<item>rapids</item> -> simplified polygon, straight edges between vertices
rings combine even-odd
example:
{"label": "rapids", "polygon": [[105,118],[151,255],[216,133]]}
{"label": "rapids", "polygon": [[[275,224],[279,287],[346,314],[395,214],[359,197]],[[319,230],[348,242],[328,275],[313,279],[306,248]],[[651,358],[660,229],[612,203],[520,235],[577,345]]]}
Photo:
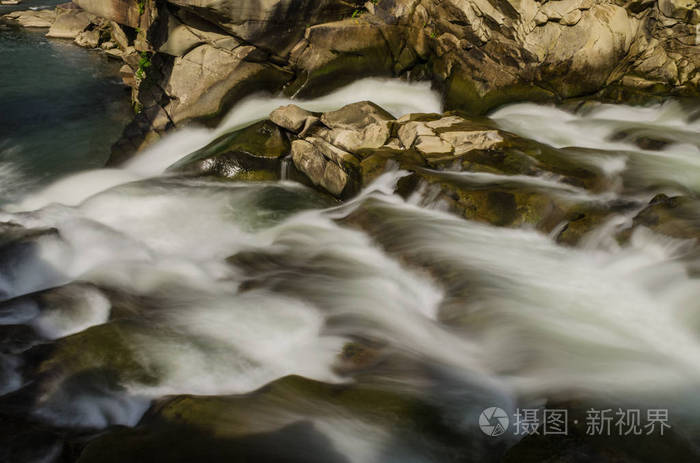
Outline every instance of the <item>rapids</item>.
{"label": "rapids", "polygon": [[[54,425],[97,429],[116,424],[136,426],[154,399],[174,394],[215,395],[246,394],[289,374],[333,384],[368,382],[424,399],[439,408],[448,425],[485,438],[476,425],[480,410],[493,405],[512,412],[516,407],[580,399],[630,406],[669,408],[675,431],[689,439],[697,439],[700,410],[695,394],[700,384],[700,286],[690,270],[698,261],[688,242],[637,229],[627,244],[617,244],[611,235],[632,217],[624,214],[602,225],[577,248],[564,247],[536,230],[499,228],[455,217],[416,194],[404,200],[393,192],[404,171],[388,171],[353,200],[341,205],[293,182],[240,183],[178,177],[165,169],[221,134],[265,117],[287,99],[254,96],[236,106],[217,129],[189,128],[169,135],[121,168],[85,171],[62,178],[3,207],[0,221],[56,231],[39,237],[33,250],[1,274],[0,324],[32,326],[39,335],[31,344],[55,342],[57,362],[69,360],[91,368],[107,366],[120,372],[115,384],[57,375],[48,381],[29,413]],[[575,113],[529,103],[505,107],[490,115],[502,128],[556,147],[567,147],[611,177],[609,190],[594,193],[551,179],[478,173],[452,173],[470,182],[527,184],[550,192],[604,202],[625,198],[642,203],[658,193],[700,194],[700,121],[678,102],[642,108],[602,105]],[[315,426],[349,462],[439,461],[430,445],[327,404],[328,414],[311,419]],[[425,85],[370,79],[316,100],[295,102],[308,110],[332,109],[367,98],[398,116],[412,112],[441,112],[440,99]],[[344,374],[337,359],[348,342],[358,340],[377,347],[383,360],[367,377]],[[2,355],[3,393],[21,394],[35,378],[22,376],[25,348]],[[259,410],[261,422],[278,429],[308,415],[301,405],[281,404]],[[36,301],[35,293],[60,286],[66,293],[49,309]],[[639,135],[671,139],[659,149],[638,146]],[[109,339],[109,348],[89,352],[100,339]]]}

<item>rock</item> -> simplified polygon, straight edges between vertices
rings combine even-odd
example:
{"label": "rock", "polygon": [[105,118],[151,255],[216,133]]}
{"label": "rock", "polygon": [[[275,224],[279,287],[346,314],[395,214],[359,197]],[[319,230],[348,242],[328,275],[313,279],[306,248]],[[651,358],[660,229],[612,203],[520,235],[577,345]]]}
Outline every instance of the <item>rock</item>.
{"label": "rock", "polygon": [[[396,120],[381,108],[369,102],[359,102],[318,116],[293,105],[282,107],[272,112],[269,123],[292,138],[291,156],[294,166],[309,183],[341,199],[348,198],[383,172],[390,161],[406,170],[419,171],[426,167],[442,170],[463,171],[529,176],[554,176],[564,184],[600,191],[610,183],[604,173],[592,168],[586,161],[592,154],[556,149],[495,129],[493,124],[484,120],[476,121],[468,119],[464,114],[452,112],[445,114],[412,114]],[[210,174],[231,177],[216,166],[210,155],[217,156],[217,146],[227,146],[225,141],[218,141],[203,150]],[[546,195],[535,190],[530,196],[518,196],[525,201],[542,201],[542,207],[548,208]],[[437,180],[431,177],[428,183],[448,185],[448,197],[454,198],[456,189],[446,180]],[[564,212],[571,210],[573,203],[556,206]],[[567,214],[561,213],[555,217],[565,221]],[[285,156],[283,147],[277,152],[279,157]],[[318,121],[309,127],[309,120]],[[236,169],[245,168],[236,163]],[[426,174],[420,173],[421,178],[426,179]],[[557,224],[547,222],[549,227]],[[531,206],[522,206],[523,211]]]}
{"label": "rock", "polygon": [[389,121],[394,119],[392,115],[380,107],[373,103],[368,101],[364,101],[347,105],[338,110],[325,113],[321,116],[321,122],[328,127],[332,129],[361,130],[372,124]]}
{"label": "rock", "polygon": [[667,17],[688,20],[689,22],[697,24],[697,19],[693,19],[693,13],[698,11],[700,7],[697,0],[659,0],[658,4],[660,11]]}
{"label": "rock", "polygon": [[125,25],[134,28],[139,27],[141,14],[139,10],[138,2],[126,0],[73,0],[73,3],[83,9],[97,16],[111,20],[117,23]]}
{"label": "rock", "polygon": [[88,48],[96,48],[99,46],[100,36],[100,31],[97,29],[90,30],[81,32],[77,35],[75,39],[75,43],[80,46]]}
{"label": "rock", "polygon": [[3,16],[5,18],[11,21],[18,23],[20,26],[28,28],[50,28],[56,18],[56,12],[53,10],[39,10],[37,11],[30,10],[26,11],[16,11]]}
{"label": "rock", "polygon": [[467,131],[441,132],[439,136],[447,143],[454,147],[454,154],[458,156],[473,150],[488,150],[502,142],[504,140],[497,130],[487,130],[485,131]]}
{"label": "rock", "polygon": [[631,227],[621,232],[619,236],[621,240],[627,240],[635,229],[644,227],[656,232],[673,238],[686,239],[700,240],[700,201],[694,198],[682,196],[669,197],[661,193],[653,198],[647,207],[640,211],[635,217]]}
{"label": "rock", "polygon": [[313,144],[304,140],[296,140],[292,142],[291,149],[292,159],[296,168],[308,176],[312,183],[319,186],[333,195],[337,197],[342,196],[348,184],[348,174],[337,164],[326,158],[320,150]]}
{"label": "rock", "polygon": [[298,71],[296,80],[284,90],[289,94],[304,97],[312,97],[326,92],[348,83],[360,77],[379,76],[392,76],[394,67],[393,56],[387,37],[396,37],[396,42],[400,41],[398,30],[348,19],[311,27],[307,30],[304,39],[291,51],[290,62]]}
{"label": "rock", "polygon": [[306,0],[271,0],[263,2],[252,1],[241,4],[239,0],[215,0],[204,3],[197,0],[169,0],[169,2],[203,18],[248,43],[260,48],[273,51],[283,57],[290,47],[303,37],[304,29],[310,25],[318,24],[349,16],[361,5],[361,1],[321,0],[312,1]]}
{"label": "rock", "polygon": [[121,60],[124,55],[124,52],[118,48],[113,48],[105,50],[105,54],[110,58]]}
{"label": "rock", "polygon": [[241,130],[220,137],[209,145],[186,157],[170,168],[170,170],[195,175],[211,175],[240,180],[276,180],[280,178],[281,163],[280,159],[290,153],[290,144],[286,136],[278,126],[268,121],[262,121]]}
{"label": "rock", "polygon": [[60,278],[55,270],[46,264],[40,256],[42,247],[48,244],[59,247],[62,243],[57,228],[26,228],[10,222],[0,222],[0,299],[6,299],[35,290],[39,287],[49,287],[56,283]]}
{"label": "rock", "polygon": [[100,48],[104,50],[110,50],[117,47],[116,43],[111,41],[107,41],[100,44]]}
{"label": "rock", "polygon": [[399,128],[398,135],[402,145],[407,148],[411,148],[416,140],[419,136],[426,137],[435,136],[435,132],[425,124],[421,122],[410,121]]}
{"label": "rock", "polygon": [[303,128],[320,119],[312,113],[292,104],[274,110],[270,115],[270,120],[275,124],[293,133],[299,133]]}
{"label": "rock", "polygon": [[[376,430],[401,430],[401,437],[405,442],[395,442],[395,448],[405,449],[409,443],[419,445],[417,452],[433,455],[438,461],[458,461],[469,451],[463,448],[467,433],[457,431],[442,419],[445,413],[435,405],[412,394],[381,385],[351,383],[339,385],[328,384],[296,376],[287,376],[249,394],[222,396],[199,396],[183,395],[168,397],[157,401],[136,429],[117,428],[106,431],[88,443],[78,461],[82,463],[92,463],[169,461],[174,462],[196,461],[206,454],[209,461],[245,461],[291,463],[347,463],[347,457],[338,452],[332,442],[312,424],[337,419],[337,415],[357,417],[357,421]],[[388,461],[403,453],[382,450]],[[260,419],[260,410],[267,410],[266,419]]]}
{"label": "rock", "polygon": [[93,18],[89,13],[78,9],[67,9],[57,8],[57,12],[56,19],[46,35],[47,37],[56,38],[67,38],[74,39],[89,26]]}
{"label": "rock", "polygon": [[119,73],[122,80],[124,84],[130,87],[136,87],[137,84],[134,71],[130,66],[125,64],[120,68]]}
{"label": "rock", "polygon": [[228,102],[248,93],[252,89],[260,90],[275,88],[285,81],[287,74],[282,70],[270,64],[248,61],[248,57],[254,54],[256,48],[249,46],[242,46],[232,51],[220,49],[208,44],[204,44],[197,47],[182,57],[175,59],[169,79],[164,87],[173,101],[164,109],[170,114],[170,118],[175,125],[187,120],[202,118],[212,118],[218,115]]}
{"label": "rock", "polygon": [[[657,94],[698,95],[700,61],[693,26],[700,16],[696,7],[690,16],[675,12],[685,10],[687,0],[672,0],[658,5],[667,13],[683,17],[667,17],[651,1],[633,1],[626,4],[596,0],[559,0],[540,3],[530,0],[494,4],[477,0],[447,0],[435,3],[400,0],[371,3],[359,14],[363,1],[251,0],[243,4],[229,0],[210,1],[174,0],[147,8],[134,43],[137,49],[176,58],[163,58],[151,87],[162,89],[160,98],[152,98],[144,91],[142,121],[128,129],[132,138],[138,125],[138,139],[127,144],[140,147],[146,139],[157,138],[169,125],[180,126],[194,119],[215,121],[218,115],[240,97],[259,90],[281,91],[301,98],[321,94],[361,77],[388,76],[431,81],[442,93],[447,109],[460,109],[471,115],[481,115],[493,108],[514,101],[552,101],[592,95],[601,99],[640,99]],[[381,125],[360,136],[336,127],[323,138],[347,151],[380,147],[385,132]],[[122,0],[107,0],[104,7],[88,0],[79,2],[89,11],[100,9],[103,17],[117,17],[105,10],[117,7]],[[127,18],[120,20],[134,28],[135,20]],[[145,119],[149,113],[158,119]]]}
{"label": "rock", "polygon": [[117,23],[111,20],[110,25],[110,32],[112,41],[122,50],[126,50],[129,46],[129,40],[121,26]]}
{"label": "rock", "polygon": [[418,136],[416,140],[415,147],[420,153],[429,158],[445,156],[452,154],[454,147],[444,140],[437,136]]}

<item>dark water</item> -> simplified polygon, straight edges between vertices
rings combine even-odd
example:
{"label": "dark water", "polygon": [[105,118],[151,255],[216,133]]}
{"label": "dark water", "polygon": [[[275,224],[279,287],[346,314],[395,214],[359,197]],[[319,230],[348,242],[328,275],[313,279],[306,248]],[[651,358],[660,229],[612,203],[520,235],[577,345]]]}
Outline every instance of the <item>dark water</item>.
{"label": "dark water", "polygon": [[109,154],[110,147],[119,136],[130,116],[128,91],[118,78],[119,63],[97,53],[80,48],[68,40],[46,39],[46,29],[22,29],[0,26],[0,179],[0,203],[5,203],[45,184],[47,180],[80,170],[103,166]]}

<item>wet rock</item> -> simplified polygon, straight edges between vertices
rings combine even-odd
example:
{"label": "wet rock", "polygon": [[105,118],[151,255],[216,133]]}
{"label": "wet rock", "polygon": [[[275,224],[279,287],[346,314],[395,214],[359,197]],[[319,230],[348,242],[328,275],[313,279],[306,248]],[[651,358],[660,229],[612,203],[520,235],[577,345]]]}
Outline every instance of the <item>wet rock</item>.
{"label": "wet rock", "polygon": [[35,290],[39,287],[46,287],[61,280],[58,270],[51,268],[44,263],[39,256],[41,246],[51,244],[60,246],[60,236],[57,229],[52,228],[28,229],[14,223],[0,223],[0,296],[5,299],[16,295]]}
{"label": "wet rock", "polygon": [[[418,454],[430,456],[441,461],[462,461],[471,450],[469,438],[452,429],[442,421],[439,412],[434,406],[407,393],[370,385],[330,385],[295,376],[287,376],[247,395],[202,397],[192,396],[178,396],[162,400],[147,413],[137,428],[116,430],[105,434],[89,442],[79,459],[79,463],[122,461],[140,462],[151,461],[155,458],[166,461],[191,461],[205,457],[211,461],[240,461],[247,459],[263,462],[348,462],[347,457],[332,443],[315,423],[353,415],[353,422],[378,431],[384,429],[399,433],[400,445],[381,450],[384,456],[404,455],[407,448]],[[267,419],[259,419],[263,412]]]}
{"label": "wet rock", "polygon": [[279,179],[281,166],[281,158],[289,154],[290,144],[286,136],[278,126],[268,121],[262,121],[239,131],[222,136],[210,144],[185,158],[172,167],[171,170],[196,175],[210,175],[243,180],[274,180]]}
{"label": "wet rock", "polygon": [[686,196],[677,196],[671,197],[661,194],[653,198],[649,205],[638,213],[633,220],[632,227],[620,233],[620,239],[627,240],[636,227],[645,227],[657,233],[680,239],[700,239],[700,200]]}

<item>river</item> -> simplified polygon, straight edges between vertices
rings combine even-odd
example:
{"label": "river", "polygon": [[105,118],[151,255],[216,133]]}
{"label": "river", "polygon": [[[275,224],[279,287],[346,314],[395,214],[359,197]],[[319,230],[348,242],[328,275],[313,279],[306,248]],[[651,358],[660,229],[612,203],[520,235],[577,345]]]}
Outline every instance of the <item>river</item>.
{"label": "river", "polygon": [[[500,127],[553,146],[599,150],[591,160],[610,176],[609,189],[594,193],[546,178],[460,173],[470,182],[523,182],[556,194],[579,195],[602,202],[629,201],[641,207],[610,218],[576,247],[563,246],[538,230],[505,228],[464,220],[415,195],[403,200],[393,187],[407,172],[389,171],[344,205],[293,182],[252,183],[186,178],[165,171],[168,167],[223,133],[259,120],[288,99],[254,95],[235,107],[217,129],[189,128],[169,135],[120,168],[101,169],[123,122],[118,85],[102,77],[100,57],[32,33],[1,30],[0,58],[22,61],[2,65],[0,164],[3,205],[0,221],[48,231],[33,239],[30,251],[6,247],[0,276],[3,380],[0,411],[27,426],[47,426],[51,431],[30,447],[25,442],[31,431],[10,433],[3,442],[20,456],[36,450],[45,461],[71,457],[65,443],[91,440],[80,462],[115,455],[111,461],[145,461],[162,451],[163,461],[186,461],[201,448],[186,439],[187,432],[202,432],[202,441],[216,448],[211,458],[247,455],[254,461],[396,462],[497,461],[523,438],[510,432],[495,438],[478,427],[483,410],[497,406],[511,416],[519,409],[602,407],[668,411],[674,444],[681,442],[695,458],[700,428],[700,287],[697,280],[697,255],[691,243],[640,229],[624,244],[613,235],[657,194],[700,194],[700,123],[695,106],[670,101],[644,108],[602,104],[574,112],[532,104],[508,105],[490,116]],[[441,112],[440,98],[427,85],[370,79],[315,100],[296,102],[306,109],[323,111],[368,98],[398,116],[413,112]],[[619,133],[670,139],[662,148],[648,149]],[[170,413],[185,413],[186,433],[161,427]],[[182,412],[173,395],[197,405]],[[365,367],[341,365],[346,353]],[[236,446],[228,448],[224,436],[233,436]]]}

